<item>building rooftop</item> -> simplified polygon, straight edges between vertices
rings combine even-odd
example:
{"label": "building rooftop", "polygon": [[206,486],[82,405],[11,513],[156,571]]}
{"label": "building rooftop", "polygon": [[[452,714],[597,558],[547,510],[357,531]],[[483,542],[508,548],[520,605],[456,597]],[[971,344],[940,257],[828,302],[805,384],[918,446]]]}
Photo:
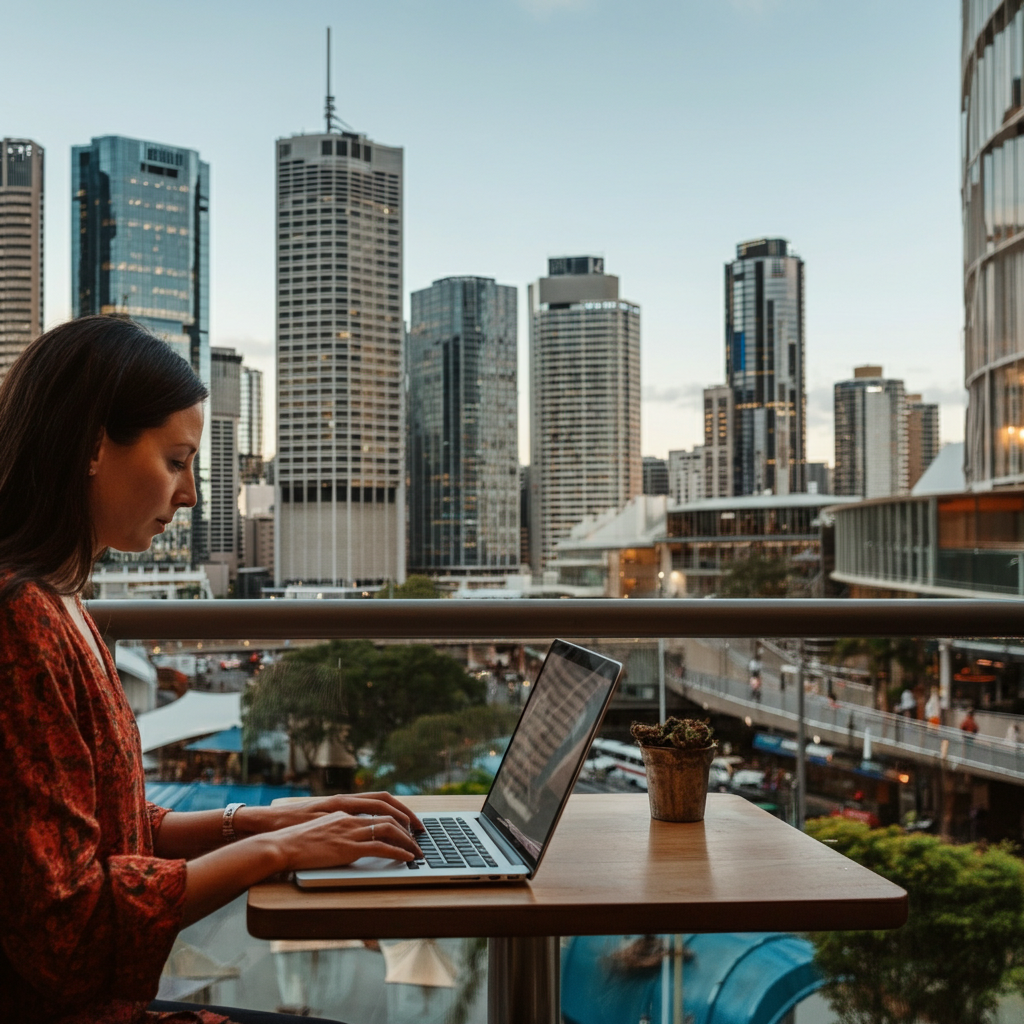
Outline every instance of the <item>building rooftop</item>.
{"label": "building rooftop", "polygon": [[966,491],[966,481],[964,471],[964,442],[945,444],[912,489],[911,495],[916,496],[960,492]]}
{"label": "building rooftop", "polygon": [[842,496],[819,494],[797,493],[786,495],[751,495],[710,499],[684,504],[670,506],[668,511],[677,512],[757,509],[761,508],[768,509],[819,507],[859,502],[863,499],[858,496]]}

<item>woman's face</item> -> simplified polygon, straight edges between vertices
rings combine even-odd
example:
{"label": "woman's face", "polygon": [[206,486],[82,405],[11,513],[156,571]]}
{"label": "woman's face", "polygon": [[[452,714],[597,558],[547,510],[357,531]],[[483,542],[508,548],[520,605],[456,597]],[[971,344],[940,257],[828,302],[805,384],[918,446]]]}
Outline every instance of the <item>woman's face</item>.
{"label": "woman's face", "polygon": [[132,445],[118,445],[104,433],[89,469],[89,503],[97,552],[106,547],[126,552],[140,552],[149,549],[153,536],[162,532],[179,507],[191,507],[197,502],[193,463],[199,445],[204,420],[202,402],[173,414],[161,426],[145,430]]}

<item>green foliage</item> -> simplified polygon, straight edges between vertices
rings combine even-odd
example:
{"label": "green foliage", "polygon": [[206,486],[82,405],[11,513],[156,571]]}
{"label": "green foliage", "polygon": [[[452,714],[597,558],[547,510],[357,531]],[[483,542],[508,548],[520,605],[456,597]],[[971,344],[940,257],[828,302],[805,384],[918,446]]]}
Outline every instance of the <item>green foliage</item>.
{"label": "green foliage", "polygon": [[434,792],[440,795],[483,795],[489,792],[492,781],[492,776],[480,769],[473,769],[462,782],[454,783],[448,783],[437,788]]}
{"label": "green foliage", "polygon": [[717,595],[724,598],[781,598],[787,596],[790,566],[785,559],[767,557],[755,551],[748,559],[734,562],[721,578]]}
{"label": "green foliage", "polygon": [[873,830],[862,824],[837,817],[808,821],[806,832],[908,891],[910,907],[908,923],[898,930],[815,934],[816,960],[827,980],[826,995],[842,1024],[977,1024],[989,1020],[1000,993],[1017,984],[1024,959],[1024,864],[1003,846],[984,848],[950,845],[933,836],[903,832],[895,827]]}
{"label": "green foliage", "polygon": [[441,597],[441,592],[434,582],[429,577],[422,575],[410,575],[403,584],[393,584],[390,580],[375,594],[375,598],[384,599],[435,599]]}
{"label": "green foliage", "polygon": [[344,737],[355,751],[368,744],[377,750],[387,735],[430,712],[455,712],[484,702],[487,684],[466,672],[455,659],[426,645],[395,645],[378,649],[370,641],[333,641],[289,653],[282,662],[261,673],[243,695],[243,715],[247,734],[283,727],[304,753],[329,737]]}
{"label": "green foliage", "polygon": [[464,768],[474,760],[483,744],[511,732],[518,718],[518,711],[509,707],[481,705],[466,708],[453,713],[424,715],[389,736],[380,754],[380,759],[390,765],[390,780],[416,784],[451,770]]}
{"label": "green foliage", "polygon": [[663,723],[652,725],[636,722],[632,723],[630,730],[632,736],[641,746],[654,747],[672,747],[689,750],[707,748],[713,741],[713,729],[708,720],[684,719],[671,716]]}

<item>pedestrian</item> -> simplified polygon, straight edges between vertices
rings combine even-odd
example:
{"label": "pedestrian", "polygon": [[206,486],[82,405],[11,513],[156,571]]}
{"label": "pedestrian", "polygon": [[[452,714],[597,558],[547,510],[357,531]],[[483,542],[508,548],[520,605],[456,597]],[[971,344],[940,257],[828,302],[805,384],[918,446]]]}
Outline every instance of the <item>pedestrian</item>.
{"label": "pedestrian", "polygon": [[1005,740],[1009,744],[1015,746],[1020,743],[1020,732],[1016,722],[1011,721],[1007,729]]}
{"label": "pedestrian", "polygon": [[751,698],[756,701],[760,702],[761,698],[762,681],[759,673],[757,674],[751,674],[749,683],[751,694]]}
{"label": "pedestrian", "polygon": [[969,709],[960,725],[960,729],[967,734],[973,735],[979,733],[979,727],[974,717],[974,713],[973,709]]}
{"label": "pedestrian", "polygon": [[927,723],[931,726],[938,726],[941,722],[941,704],[938,687],[932,686],[929,696],[925,704],[924,712]]}
{"label": "pedestrian", "polygon": [[897,713],[909,718],[916,718],[917,704],[917,700],[909,686],[903,689],[897,709]]}

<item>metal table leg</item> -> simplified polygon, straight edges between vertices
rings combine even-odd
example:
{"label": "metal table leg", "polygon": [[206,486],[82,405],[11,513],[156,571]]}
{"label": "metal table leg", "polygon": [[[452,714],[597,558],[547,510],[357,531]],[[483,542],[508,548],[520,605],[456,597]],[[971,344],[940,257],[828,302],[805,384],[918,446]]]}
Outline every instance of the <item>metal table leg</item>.
{"label": "metal table leg", "polygon": [[558,937],[504,937],[488,939],[488,1024],[560,1024],[560,943]]}

